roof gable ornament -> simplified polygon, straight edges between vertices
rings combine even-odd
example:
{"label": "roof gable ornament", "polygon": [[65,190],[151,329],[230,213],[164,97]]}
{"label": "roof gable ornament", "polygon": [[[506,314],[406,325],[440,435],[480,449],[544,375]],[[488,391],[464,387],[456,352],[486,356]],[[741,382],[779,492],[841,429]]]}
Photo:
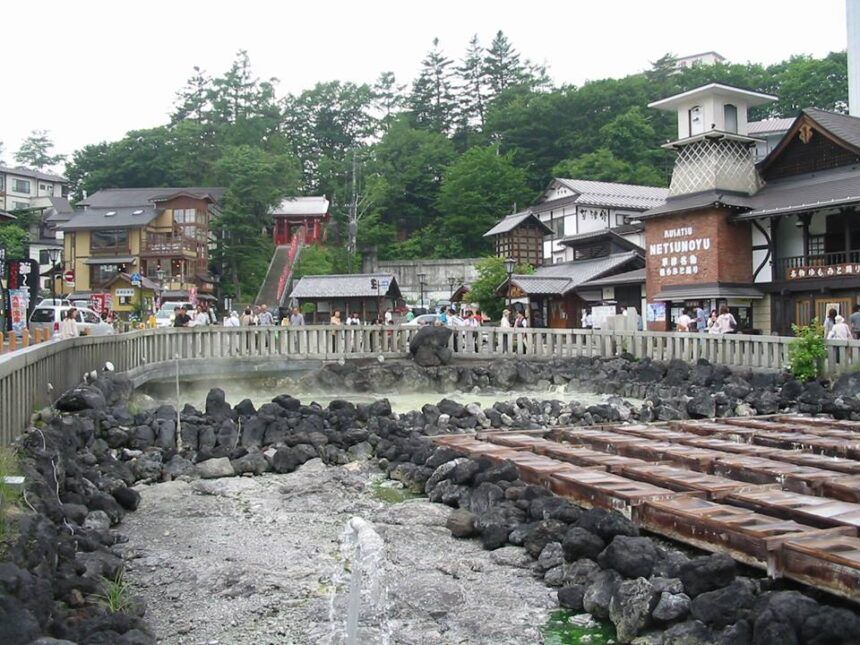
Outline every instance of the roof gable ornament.
{"label": "roof gable ornament", "polygon": [[815,131],[809,123],[804,123],[800,125],[798,132],[798,137],[800,141],[804,144],[808,144],[811,140]]}

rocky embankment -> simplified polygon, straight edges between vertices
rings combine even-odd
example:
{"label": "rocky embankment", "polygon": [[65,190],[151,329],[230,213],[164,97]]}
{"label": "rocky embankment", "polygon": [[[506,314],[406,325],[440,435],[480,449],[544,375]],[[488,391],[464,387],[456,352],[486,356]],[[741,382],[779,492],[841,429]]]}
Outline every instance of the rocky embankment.
{"label": "rocky embankment", "polygon": [[[502,401],[507,391],[532,389],[543,399],[551,399],[547,392],[553,387],[645,400],[645,405],[635,418],[642,421],[773,414],[785,409],[812,414],[831,414],[838,418],[860,418],[860,373],[845,374],[834,383],[823,381],[799,382],[786,373],[735,370],[700,359],[694,366],[679,360],[661,362],[647,359],[639,361],[628,355],[613,359],[579,357],[571,359],[546,361],[501,360],[492,362],[431,367],[421,367],[411,362],[361,363],[330,364],[302,379],[302,391],[403,392],[449,392],[454,390],[496,393]],[[606,409],[593,409],[591,415],[595,422],[624,420],[623,414]],[[501,416],[486,410],[494,426],[504,425]],[[561,417],[561,424],[580,421],[575,413],[570,417]]]}
{"label": "rocky embankment", "polygon": [[123,565],[116,546],[125,539],[115,528],[126,512],[136,510],[141,496],[131,486],[156,482],[292,472],[314,458],[332,466],[373,458],[391,476],[457,510],[449,522],[454,534],[477,537],[486,549],[520,547],[536,560],[535,570],[550,585],[558,587],[560,605],[592,611],[615,622],[624,641],[644,632],[650,643],[697,643],[852,642],[860,628],[856,612],[823,605],[796,591],[771,591],[766,581],[739,577],[730,561],[718,556],[686,557],[642,535],[617,513],[586,511],[518,480],[511,466],[460,459],[448,449],[433,447],[426,436],[489,427],[517,427],[709,415],[694,400],[719,414],[787,409],[857,418],[860,379],[845,376],[829,388],[824,383],[802,384],[780,375],[734,374],[715,366],[581,360],[543,364],[507,362],[494,365],[421,369],[396,363],[370,367],[330,366],[312,377],[316,383],[380,391],[402,382],[502,388],[544,382],[645,397],[638,411],[620,400],[586,408],[575,404],[521,399],[484,410],[447,400],[405,415],[394,415],[386,400],[363,406],[336,400],[325,408],[282,395],[257,409],[247,400],[231,407],[220,390],[211,391],[203,411],[186,405],[178,417],[170,405],[142,411],[129,403],[130,383],[109,372],[62,395],[55,410],[42,412],[17,445],[28,482],[24,508],[14,519],[14,533],[0,561],[0,643],[30,643],[42,636],[82,643],[144,644],[156,641],[144,618],[145,604],[133,598],[115,612],[97,597],[105,592],[105,579],[115,579]]}

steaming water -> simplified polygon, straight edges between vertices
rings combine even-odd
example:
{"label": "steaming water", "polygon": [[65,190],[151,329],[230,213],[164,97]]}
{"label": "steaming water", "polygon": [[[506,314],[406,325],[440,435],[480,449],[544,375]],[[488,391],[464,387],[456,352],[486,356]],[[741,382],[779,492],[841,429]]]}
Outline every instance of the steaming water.
{"label": "steaming water", "polygon": [[[424,404],[436,404],[444,397],[464,404],[477,403],[483,408],[491,407],[496,401],[511,401],[521,397],[541,399],[554,399],[566,402],[577,401],[586,406],[602,402],[608,399],[606,395],[577,391],[567,391],[562,387],[552,387],[548,390],[485,391],[478,393],[455,391],[444,393],[433,391],[410,393],[380,392],[376,393],[334,392],[309,392],[297,391],[295,384],[280,384],[270,379],[252,381],[238,379],[231,382],[189,382],[180,384],[180,401],[191,404],[200,409],[204,409],[206,396],[211,387],[219,387],[225,391],[227,401],[234,405],[246,398],[251,399],[256,407],[271,401],[273,397],[285,393],[300,399],[304,403],[316,402],[324,406],[334,399],[346,400],[355,403],[369,403],[380,398],[387,398],[395,412],[402,413],[421,409]],[[156,398],[171,402],[175,400],[175,389],[168,386],[147,386],[142,389]],[[627,400],[638,406],[641,402],[634,399]]]}
{"label": "steaming water", "polygon": [[360,517],[353,517],[347,523],[341,537],[341,566],[333,576],[330,600],[329,619],[331,630],[329,641],[331,645],[355,645],[371,642],[387,645],[390,640],[391,631],[388,619],[388,590],[385,578],[385,544],[371,523]]}

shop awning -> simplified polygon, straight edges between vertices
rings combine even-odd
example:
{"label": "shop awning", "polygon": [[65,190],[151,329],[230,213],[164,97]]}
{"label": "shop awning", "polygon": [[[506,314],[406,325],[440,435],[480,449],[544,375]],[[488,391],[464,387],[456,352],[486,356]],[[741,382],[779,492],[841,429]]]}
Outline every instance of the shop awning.
{"label": "shop awning", "polygon": [[670,301],[693,300],[717,298],[732,299],[764,299],[764,293],[757,288],[745,286],[715,285],[694,285],[675,288],[665,288],[654,296],[651,300],[660,301]]}
{"label": "shop awning", "polygon": [[127,264],[135,264],[135,258],[131,256],[116,256],[114,257],[91,257],[84,260],[84,264],[89,265],[104,265]]}

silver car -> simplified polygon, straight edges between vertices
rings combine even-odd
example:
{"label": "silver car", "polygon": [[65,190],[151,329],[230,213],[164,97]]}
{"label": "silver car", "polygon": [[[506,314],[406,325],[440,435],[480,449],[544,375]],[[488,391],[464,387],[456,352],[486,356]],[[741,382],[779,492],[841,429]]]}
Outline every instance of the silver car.
{"label": "silver car", "polygon": [[[54,337],[59,335],[60,323],[72,305],[65,305],[57,305],[37,306],[31,315],[29,325],[31,333],[36,329],[47,331]],[[103,321],[96,312],[91,309],[80,307],[77,311],[77,317],[76,321],[81,335],[91,335],[95,336],[115,334],[113,326]]]}

